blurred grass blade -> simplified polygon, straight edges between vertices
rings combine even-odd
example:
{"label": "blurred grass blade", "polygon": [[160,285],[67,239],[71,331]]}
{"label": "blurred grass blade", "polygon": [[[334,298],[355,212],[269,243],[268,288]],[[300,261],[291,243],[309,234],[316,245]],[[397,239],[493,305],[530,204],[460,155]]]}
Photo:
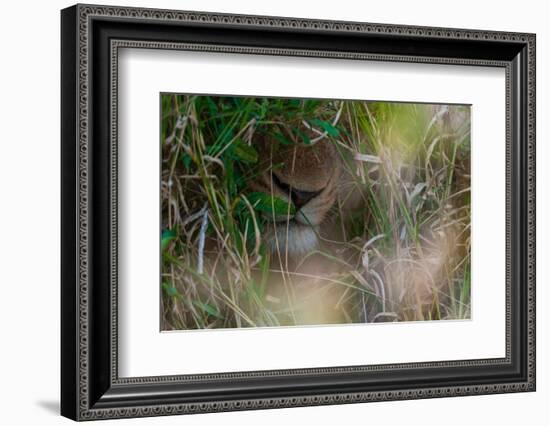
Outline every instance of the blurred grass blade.
{"label": "blurred grass blade", "polygon": [[175,240],[176,236],[176,232],[175,231],[170,229],[167,229],[162,232],[161,241],[161,250],[164,252],[167,248],[171,241]]}
{"label": "blurred grass blade", "polygon": [[243,141],[241,139],[237,139],[234,143],[234,152],[237,157],[241,160],[247,163],[256,163],[258,160],[258,153],[254,147],[247,144]]}

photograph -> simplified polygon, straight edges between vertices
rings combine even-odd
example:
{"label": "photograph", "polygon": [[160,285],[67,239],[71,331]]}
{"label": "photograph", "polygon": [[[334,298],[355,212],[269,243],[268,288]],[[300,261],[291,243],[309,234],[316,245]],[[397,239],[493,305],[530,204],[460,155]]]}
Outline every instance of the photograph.
{"label": "photograph", "polygon": [[471,198],[470,194],[471,126],[471,105],[412,103],[393,101],[288,98],[198,94],[160,93],[160,135],[161,165],[160,188],[160,327],[161,331],[303,326],[471,319]]}
{"label": "photograph", "polygon": [[[62,416],[77,421],[248,411],[254,423],[270,423],[272,409],[384,402],[368,410],[387,420],[386,408],[426,407],[419,399],[438,399],[439,412],[477,412],[475,407],[503,406],[500,394],[527,393],[499,412],[498,423],[518,422],[540,402],[536,311],[537,241],[536,210],[537,68],[537,45],[545,41],[544,18],[526,19],[532,7],[497,14],[457,7],[451,14],[428,8],[373,7],[322,11],[297,7],[266,10],[211,5],[205,10],[164,9],[162,4],[125,6],[88,4],[62,5],[60,25],[46,25],[60,60],[51,70],[56,84],[38,84],[48,90],[60,84],[59,117],[38,128],[60,132],[60,149],[50,150],[40,136],[40,160],[50,172],[59,169],[53,198],[41,189],[31,196],[12,177],[9,187],[40,206],[57,205],[58,260],[44,263],[58,272],[61,291],[51,292],[57,301],[37,297],[48,308],[59,305],[57,349],[43,370],[52,374]],[[47,223],[38,210],[15,203],[17,213],[37,217],[5,223]],[[16,177],[40,179],[47,175],[13,161]],[[13,225],[24,248],[12,251],[28,263],[29,243]],[[13,303],[13,318],[37,317],[21,315],[21,304]],[[12,84],[24,105],[33,95],[20,97],[21,84]],[[10,109],[29,120],[23,106]],[[401,420],[423,418],[408,412]],[[50,244],[54,237],[30,240]],[[5,158],[29,158],[19,153]]]}

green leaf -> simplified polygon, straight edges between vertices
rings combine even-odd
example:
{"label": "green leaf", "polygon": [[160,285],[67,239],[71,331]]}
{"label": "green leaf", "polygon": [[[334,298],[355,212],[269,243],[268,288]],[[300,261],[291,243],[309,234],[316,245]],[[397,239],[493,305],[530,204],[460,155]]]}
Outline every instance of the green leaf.
{"label": "green leaf", "polygon": [[258,153],[254,147],[247,144],[243,141],[241,139],[237,139],[234,143],[234,152],[237,157],[241,160],[247,163],[256,163],[258,160]]}
{"label": "green leaf", "polygon": [[295,206],[291,203],[289,203],[282,199],[277,197],[273,197],[268,194],[260,192],[251,192],[247,197],[254,208],[257,211],[263,212],[271,214],[274,213],[278,215],[293,214],[295,213]]}
{"label": "green leaf", "polygon": [[177,289],[168,283],[163,281],[162,286],[163,289],[169,297],[176,297],[180,296],[180,295]]}
{"label": "green leaf", "polygon": [[288,101],[290,107],[296,109],[300,108],[301,105],[301,101],[302,100],[293,98],[294,99],[289,99],[289,103]]}
{"label": "green leaf", "polygon": [[291,145],[293,142],[287,138],[280,132],[275,132],[273,135],[278,141],[284,145]]}
{"label": "green leaf", "polygon": [[222,319],[223,319],[223,316],[219,313],[217,309],[209,305],[209,304],[198,301],[194,301],[194,304],[208,314],[217,318]]}
{"label": "green leaf", "polygon": [[204,98],[208,106],[210,116],[216,116],[218,112],[218,106],[210,96],[205,96]]}
{"label": "green leaf", "polygon": [[311,122],[314,126],[322,128],[325,131],[331,136],[335,137],[339,135],[339,130],[330,123],[322,120],[316,119],[312,119]]}
{"label": "green leaf", "polygon": [[259,118],[260,120],[264,118],[266,115],[268,111],[269,105],[269,100],[265,98],[262,98],[259,108]]}
{"label": "green leaf", "polygon": [[186,153],[185,152],[182,156],[182,161],[186,169],[189,169],[190,164],[191,166],[192,158]]}
{"label": "green leaf", "polygon": [[176,234],[175,230],[167,229],[162,232],[161,241],[161,251],[165,251],[168,246],[170,242],[176,238]]}
{"label": "green leaf", "polygon": [[301,138],[302,142],[306,145],[310,145],[311,143],[311,141],[308,135],[299,129],[296,129],[296,131],[297,135]]}
{"label": "green leaf", "polygon": [[314,112],[314,110],[318,108],[321,104],[321,101],[314,99],[306,99],[304,103],[303,110],[309,112]]}

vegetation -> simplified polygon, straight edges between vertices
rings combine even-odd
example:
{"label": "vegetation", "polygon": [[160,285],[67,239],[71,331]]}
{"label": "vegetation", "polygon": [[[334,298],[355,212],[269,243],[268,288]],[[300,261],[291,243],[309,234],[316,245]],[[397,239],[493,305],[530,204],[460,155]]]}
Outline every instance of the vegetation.
{"label": "vegetation", "polygon": [[[378,102],[172,95],[161,95],[162,182],[161,187],[162,221],[162,330],[302,325],[306,324],[459,319],[470,317],[470,120],[469,107]],[[260,155],[251,142],[260,136],[281,144],[315,144],[319,138],[329,139],[337,148],[352,177],[340,191],[362,199],[361,207],[346,212],[342,203],[335,207],[331,225],[339,228],[342,237],[337,250],[320,248],[313,256],[340,265],[337,272],[321,276],[305,292],[293,283],[307,275],[278,270],[261,237],[266,225],[263,213],[275,209],[278,214],[292,208],[288,203],[247,189],[255,174]],[[282,273],[286,276],[283,290],[279,291],[272,284],[274,275]],[[321,305],[327,314],[321,317],[308,315],[307,309]]]}

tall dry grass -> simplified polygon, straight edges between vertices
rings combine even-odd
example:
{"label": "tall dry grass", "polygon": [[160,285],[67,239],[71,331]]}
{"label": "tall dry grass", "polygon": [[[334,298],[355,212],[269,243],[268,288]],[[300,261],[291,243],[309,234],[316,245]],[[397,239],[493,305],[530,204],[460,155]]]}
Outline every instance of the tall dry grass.
{"label": "tall dry grass", "polygon": [[[356,101],[311,100],[162,95],[162,156],[162,325],[163,330],[276,326],[312,324],[459,319],[470,317],[470,114],[469,107]],[[260,135],[279,143],[314,143],[322,137],[337,147],[347,171],[341,186],[341,196],[325,226],[334,228],[335,241],[326,240],[316,252],[308,256],[302,268],[286,269],[266,248],[261,236],[269,225],[261,216],[262,200],[252,199],[247,185],[257,172],[258,154],[251,142]]]}

